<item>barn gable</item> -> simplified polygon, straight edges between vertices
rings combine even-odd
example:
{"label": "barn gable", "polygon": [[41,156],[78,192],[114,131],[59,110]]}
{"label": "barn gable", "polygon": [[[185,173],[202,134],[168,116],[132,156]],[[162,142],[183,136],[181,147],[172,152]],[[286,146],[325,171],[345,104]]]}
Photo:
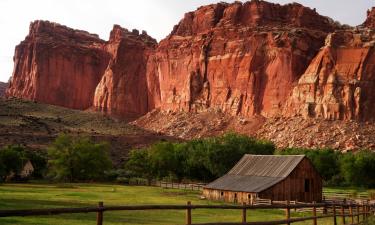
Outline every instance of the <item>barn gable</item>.
{"label": "barn gable", "polygon": [[227,174],[219,178],[206,186],[207,189],[212,189],[232,191],[252,193],[257,193],[265,190],[286,179],[304,158],[304,155],[295,155],[291,156],[281,155],[255,155],[245,154],[242,158]]}

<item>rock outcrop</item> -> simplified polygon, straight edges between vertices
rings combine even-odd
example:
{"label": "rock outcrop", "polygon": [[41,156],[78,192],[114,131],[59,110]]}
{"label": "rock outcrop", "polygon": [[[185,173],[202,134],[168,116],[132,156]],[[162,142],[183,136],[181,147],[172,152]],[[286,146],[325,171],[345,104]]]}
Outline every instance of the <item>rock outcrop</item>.
{"label": "rock outcrop", "polygon": [[160,92],[151,97],[156,106],[164,110],[201,112],[211,108],[234,115],[251,116],[258,114],[266,116],[271,116],[280,114],[283,105],[287,99],[294,85],[324,42],[326,35],[337,27],[330,19],[319,15],[313,10],[296,3],[283,6],[262,1],[252,1],[243,4],[239,2],[231,4],[222,3],[201,7],[197,11],[188,13],[167,38],[161,41],[152,60],[156,65],[151,66],[148,75],[149,80],[159,80]]}
{"label": "rock outcrop", "polygon": [[7,83],[0,82],[0,97],[4,97],[5,96],[5,92],[7,87]]}
{"label": "rock outcrop", "polygon": [[92,34],[75,30],[53,23],[38,21],[31,24],[29,36],[17,46],[14,59],[15,67],[7,95],[78,109],[86,109],[92,107],[107,114],[125,117],[137,117],[156,109],[171,112],[206,112],[210,110],[230,115],[243,117],[262,116],[269,118],[283,116],[288,117],[301,116],[314,118],[352,120],[371,120],[375,118],[374,69],[375,59],[373,47],[375,40],[375,9],[370,10],[364,24],[356,28],[340,25],[329,18],[319,15],[316,11],[296,3],[284,5],[270,3],[263,1],[254,0],[247,2],[221,3],[200,7],[196,11],[187,13],[184,17],[168,36],[158,44],[146,32],[130,31],[115,25],[107,42]]}
{"label": "rock outcrop", "polygon": [[87,109],[92,105],[95,89],[101,78],[107,66],[109,58],[108,53],[104,50],[105,42],[96,35],[88,33],[84,31],[75,30],[64,26],[46,21],[36,21],[31,23],[29,33],[25,40],[16,47],[14,59],[14,70],[6,95],[28,99],[50,104],[62,106],[75,109]]}
{"label": "rock outcrop", "polygon": [[305,117],[316,117],[335,120],[369,120],[374,118],[375,108],[375,96],[374,92],[375,82],[375,53],[374,49],[375,41],[375,31],[366,29],[359,30],[340,31],[334,32],[327,36],[325,45],[311,63],[300,79],[297,86],[295,87],[292,95],[285,107],[285,114],[289,116],[301,115]]}
{"label": "rock outcrop", "polygon": [[152,39],[144,30],[140,35],[138,30],[129,31],[117,25],[116,24],[111,32],[109,41],[106,46],[106,51],[110,53],[111,59],[107,68],[102,78],[95,91],[94,106],[97,110],[116,116],[127,117],[136,117],[147,113],[150,109],[148,102],[148,92],[146,74],[148,57],[153,51],[157,44],[156,40]]}
{"label": "rock outcrop", "polygon": [[367,18],[365,22],[363,24],[364,27],[375,29],[375,7],[372,7],[372,9],[367,11]]}

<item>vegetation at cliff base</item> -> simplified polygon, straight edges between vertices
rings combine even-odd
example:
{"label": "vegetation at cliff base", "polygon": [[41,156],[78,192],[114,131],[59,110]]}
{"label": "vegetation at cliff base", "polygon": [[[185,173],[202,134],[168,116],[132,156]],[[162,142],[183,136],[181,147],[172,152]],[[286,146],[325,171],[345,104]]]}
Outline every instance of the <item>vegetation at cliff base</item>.
{"label": "vegetation at cliff base", "polygon": [[109,157],[108,150],[109,152],[109,146],[104,143],[95,144],[88,138],[74,138],[64,134],[59,136],[48,150],[49,166],[49,174],[53,179],[73,182],[74,181],[97,181],[102,180],[105,176],[105,172],[112,168],[112,163]]}
{"label": "vegetation at cliff base", "polygon": [[223,175],[245,154],[260,154],[269,155],[274,153],[275,149],[275,145],[270,142],[258,140],[244,135],[240,135],[232,133],[229,133],[222,136],[199,139],[184,142],[180,143],[162,142],[153,145],[148,148],[133,150],[129,155],[129,159],[125,167],[133,176],[137,176],[149,179],[155,178],[162,179],[166,178],[180,181],[185,179],[208,182]]}

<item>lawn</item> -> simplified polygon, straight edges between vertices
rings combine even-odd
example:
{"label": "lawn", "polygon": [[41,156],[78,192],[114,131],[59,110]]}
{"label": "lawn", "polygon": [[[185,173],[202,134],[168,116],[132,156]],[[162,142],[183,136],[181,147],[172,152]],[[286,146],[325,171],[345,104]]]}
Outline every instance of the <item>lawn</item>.
{"label": "lawn", "polygon": [[[157,187],[148,187],[94,184],[6,184],[0,186],[0,209],[23,209],[94,206],[100,201],[104,201],[104,205],[170,204],[185,204],[190,201],[194,204],[224,204],[205,200],[199,200],[200,192],[193,191],[165,189]],[[184,224],[185,214],[185,210],[167,210],[163,211],[138,211],[104,212],[104,225],[116,225],[123,224],[128,225],[135,224],[139,225],[158,224],[166,225],[173,224]],[[58,225],[75,225],[96,224],[95,220],[96,216],[94,212],[86,214],[77,214],[29,217],[0,218],[0,225],[45,225],[49,224]],[[241,210],[201,209],[203,210],[193,210],[192,215],[193,219],[193,223],[214,222],[240,222],[241,218]],[[248,212],[248,221],[266,221],[271,220],[284,219],[284,211],[280,210],[253,210]],[[332,224],[332,219],[323,219],[317,224]],[[309,214],[296,213],[292,213],[292,216],[306,216]],[[299,224],[311,224],[312,220],[304,223],[296,223]]]}

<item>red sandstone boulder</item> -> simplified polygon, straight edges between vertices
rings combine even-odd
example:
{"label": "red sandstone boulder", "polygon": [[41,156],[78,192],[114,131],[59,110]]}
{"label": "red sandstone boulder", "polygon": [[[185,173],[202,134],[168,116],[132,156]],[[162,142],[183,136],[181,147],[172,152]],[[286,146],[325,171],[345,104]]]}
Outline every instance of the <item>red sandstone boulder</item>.
{"label": "red sandstone boulder", "polygon": [[156,107],[160,107],[165,110],[181,111],[202,111],[212,108],[235,115],[251,116],[257,114],[272,116],[280,114],[283,106],[290,94],[294,85],[324,42],[327,32],[335,30],[335,24],[330,20],[317,14],[315,11],[298,4],[293,4],[282,6],[262,1],[252,1],[243,4],[238,2],[231,4],[222,3],[201,7],[197,11],[188,13],[167,38],[161,41],[152,59],[153,65],[149,66],[148,75],[149,80],[160,81],[160,92],[150,97],[154,102]]}
{"label": "red sandstone boulder", "polygon": [[328,35],[325,46],[314,59],[299,81],[285,107],[284,114],[288,116],[302,115],[306,117],[318,117],[327,119],[362,120],[369,120],[374,118],[375,110],[375,52],[373,48],[375,44],[375,31],[371,30],[351,30],[347,31],[338,31]]}
{"label": "red sandstone boulder", "polygon": [[14,59],[14,71],[6,95],[10,96],[23,98],[66,107],[76,109],[86,109],[91,106],[96,86],[99,82],[107,66],[109,58],[107,53],[104,50],[105,42],[100,39],[97,35],[91,34],[84,31],[75,30],[58,24],[45,21],[36,21],[31,23],[29,33],[25,40],[16,47]]}
{"label": "red sandstone boulder", "polygon": [[110,35],[110,39],[106,46],[106,51],[110,53],[111,59],[107,68],[102,78],[95,91],[94,106],[97,110],[110,114],[123,117],[130,117],[139,116],[145,114],[151,110],[148,104],[148,88],[146,78],[147,61],[150,54],[156,46],[157,42],[143,31],[141,35],[136,29],[131,32],[117,25],[115,25]]}

